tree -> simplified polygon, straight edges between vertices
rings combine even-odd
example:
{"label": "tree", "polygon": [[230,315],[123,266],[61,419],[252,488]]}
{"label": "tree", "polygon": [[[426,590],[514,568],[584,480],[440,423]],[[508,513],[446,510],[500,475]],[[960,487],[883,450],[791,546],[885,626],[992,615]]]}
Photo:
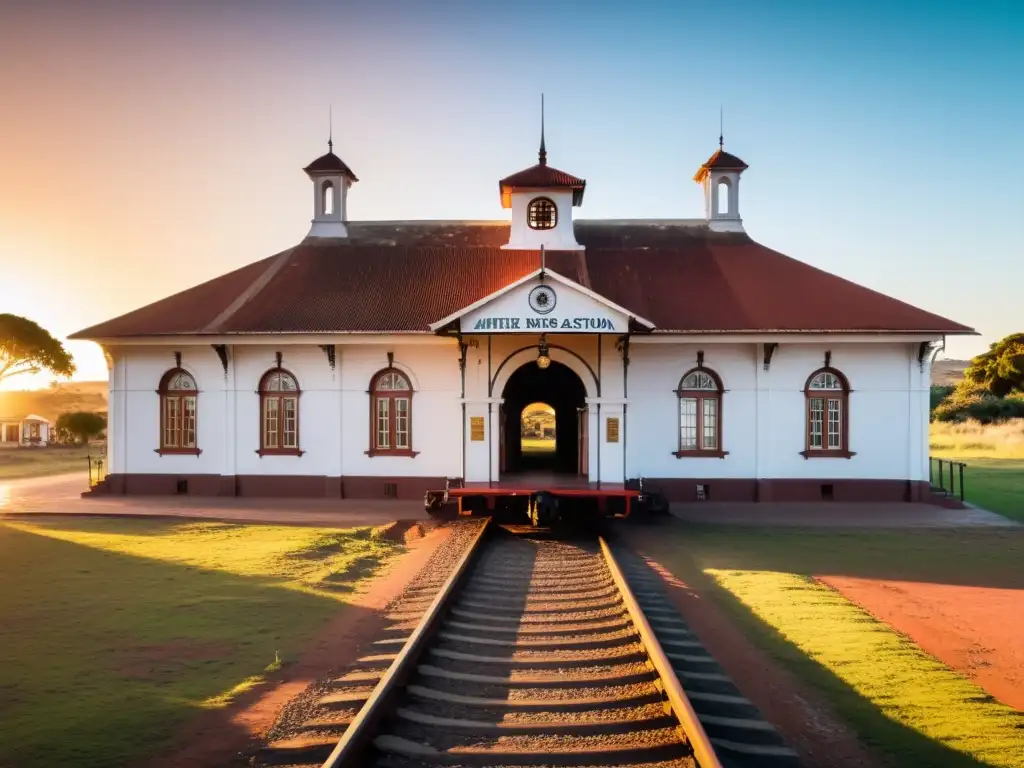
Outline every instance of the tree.
{"label": "tree", "polygon": [[55,426],[58,435],[63,441],[69,438],[77,438],[80,443],[86,443],[90,438],[100,435],[106,428],[106,419],[102,414],[86,411],[64,413],[58,418]]}
{"label": "tree", "polygon": [[990,350],[974,358],[964,372],[964,379],[961,386],[964,390],[981,390],[997,397],[1004,397],[1014,391],[1024,392],[1024,333],[1016,333],[990,345]]}
{"label": "tree", "polygon": [[31,374],[47,370],[59,376],[70,377],[76,370],[71,356],[60,341],[34,322],[23,317],[11,314],[0,314],[0,381],[22,374]]}

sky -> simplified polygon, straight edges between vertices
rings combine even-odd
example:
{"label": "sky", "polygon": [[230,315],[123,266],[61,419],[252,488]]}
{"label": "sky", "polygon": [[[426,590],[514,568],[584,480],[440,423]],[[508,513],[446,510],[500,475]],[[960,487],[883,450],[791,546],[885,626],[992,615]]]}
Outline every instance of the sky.
{"label": "sky", "polygon": [[[716,147],[722,108],[726,149],[747,161],[739,204],[748,234],[774,249],[977,329],[981,336],[949,339],[944,357],[970,357],[1024,324],[1018,299],[1024,279],[1024,97],[1024,6],[1019,2],[800,2],[793,0],[631,2],[351,0],[327,2],[64,2],[0,0],[0,311],[30,316],[60,338],[294,245],[308,232],[313,196],[301,168],[325,150],[331,109],[335,150],[361,179],[349,194],[350,219],[505,219],[496,180],[536,162],[540,92],[545,98],[549,164],[588,179],[582,218],[697,218],[703,215],[701,191],[691,176]],[[107,378],[101,352],[90,342],[69,342],[82,381]],[[7,386],[45,385],[43,376]]]}

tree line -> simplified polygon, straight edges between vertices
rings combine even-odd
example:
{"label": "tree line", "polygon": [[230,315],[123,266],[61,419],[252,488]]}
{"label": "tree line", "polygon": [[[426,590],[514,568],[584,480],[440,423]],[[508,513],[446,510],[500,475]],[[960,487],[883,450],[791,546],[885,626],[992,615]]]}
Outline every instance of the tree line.
{"label": "tree line", "polygon": [[[6,313],[0,315],[0,383],[18,376],[30,375],[46,371],[60,377],[70,377],[76,371],[73,359],[62,343],[46,330],[33,321],[17,315]],[[56,442],[69,443],[84,443],[103,434],[106,428],[106,418],[103,414],[85,411],[63,413],[58,419],[54,428]]]}
{"label": "tree line", "polygon": [[1024,417],[1024,333],[1014,333],[992,344],[989,350],[973,358],[965,370],[963,379],[956,386],[933,386],[931,392],[932,415],[936,421],[955,422],[973,419],[986,424]]}

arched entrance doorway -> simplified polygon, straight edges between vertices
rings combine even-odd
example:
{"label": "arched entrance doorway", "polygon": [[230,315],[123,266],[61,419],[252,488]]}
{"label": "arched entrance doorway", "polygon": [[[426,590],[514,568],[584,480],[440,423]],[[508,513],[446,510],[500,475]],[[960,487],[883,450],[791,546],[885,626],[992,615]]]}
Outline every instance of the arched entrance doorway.
{"label": "arched entrance doorway", "polygon": [[586,470],[586,457],[581,461],[581,443],[586,453],[586,424],[581,422],[581,413],[586,406],[586,389],[578,375],[562,363],[551,361],[547,368],[542,369],[534,362],[525,363],[510,376],[502,392],[502,474],[541,472],[577,474]]}

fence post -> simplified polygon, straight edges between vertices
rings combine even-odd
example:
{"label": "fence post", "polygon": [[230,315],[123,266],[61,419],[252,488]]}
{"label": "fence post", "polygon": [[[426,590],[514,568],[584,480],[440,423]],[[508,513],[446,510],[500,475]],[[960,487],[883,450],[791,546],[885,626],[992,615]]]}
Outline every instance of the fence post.
{"label": "fence post", "polygon": [[91,489],[92,485],[92,467],[91,454],[87,454],[88,477],[87,482],[87,488]]}
{"label": "fence post", "polygon": [[930,488],[934,486],[933,467],[934,459],[931,457],[929,457],[929,484]]}
{"label": "fence post", "polygon": [[944,462],[942,458],[937,459],[938,467],[938,487],[944,490],[944,484],[945,480],[944,473]]}
{"label": "fence post", "polygon": [[955,489],[954,466],[954,462],[950,460],[950,467],[949,465],[950,473],[950,495],[955,495]]}
{"label": "fence post", "polygon": [[963,462],[959,463],[960,487],[960,499],[962,502],[965,501],[964,486],[963,480],[963,476],[965,465]]}

